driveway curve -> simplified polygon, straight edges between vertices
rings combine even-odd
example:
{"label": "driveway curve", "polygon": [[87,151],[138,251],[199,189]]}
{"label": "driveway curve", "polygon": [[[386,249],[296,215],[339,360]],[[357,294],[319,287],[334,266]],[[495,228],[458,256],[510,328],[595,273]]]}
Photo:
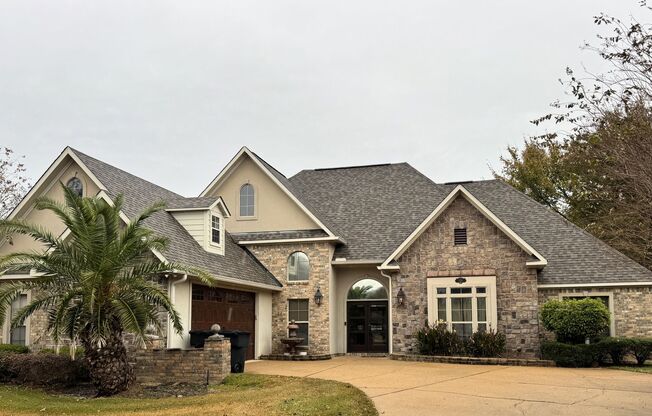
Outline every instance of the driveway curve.
{"label": "driveway curve", "polygon": [[592,416],[613,415],[652,415],[652,375],[607,369],[578,369],[444,364],[394,361],[386,358],[357,357],[347,356],[324,361],[291,362],[281,361],[254,361],[246,363],[246,371],[252,373],[319,378],[347,382],[363,390],[373,401],[381,415],[419,416],[424,415],[498,415],[502,416],[517,415],[588,415]]}

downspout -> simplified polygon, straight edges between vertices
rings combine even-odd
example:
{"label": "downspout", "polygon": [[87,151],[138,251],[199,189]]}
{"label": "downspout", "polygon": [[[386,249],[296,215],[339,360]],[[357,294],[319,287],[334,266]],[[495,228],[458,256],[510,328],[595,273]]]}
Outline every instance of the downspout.
{"label": "downspout", "polygon": [[381,268],[380,272],[381,276],[382,276],[388,279],[389,296],[388,297],[389,310],[388,323],[389,346],[388,351],[389,349],[389,354],[393,354],[393,319],[392,317],[393,313],[392,309],[393,305],[393,299],[392,280],[391,276],[387,274]]}
{"label": "downspout", "polygon": [[[170,283],[170,293],[171,303],[176,307],[176,286],[187,281],[189,276],[185,273],[181,279]],[[167,333],[168,333],[167,341],[168,349],[172,347],[171,343],[172,337],[172,327],[170,319],[168,319],[168,329]]]}

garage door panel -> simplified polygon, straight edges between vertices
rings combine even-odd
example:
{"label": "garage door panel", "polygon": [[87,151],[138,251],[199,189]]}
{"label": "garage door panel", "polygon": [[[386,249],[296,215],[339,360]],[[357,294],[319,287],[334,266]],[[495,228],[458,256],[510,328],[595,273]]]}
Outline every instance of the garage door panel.
{"label": "garage door panel", "polygon": [[255,293],[219,288],[214,288],[193,284],[192,295],[192,316],[191,329],[196,330],[206,330],[216,323],[226,330],[240,330],[250,332],[250,341],[246,359],[253,359],[255,348]]}

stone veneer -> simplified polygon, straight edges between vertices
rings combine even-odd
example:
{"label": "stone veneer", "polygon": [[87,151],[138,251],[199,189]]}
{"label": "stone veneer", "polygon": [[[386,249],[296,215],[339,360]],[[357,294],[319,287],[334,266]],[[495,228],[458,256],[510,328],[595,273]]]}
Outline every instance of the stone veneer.
{"label": "stone veneer", "polygon": [[[529,256],[465,199],[460,195],[412,245],[398,260],[401,270],[392,276],[393,297],[401,286],[406,295],[405,306],[395,306],[392,311],[393,352],[415,352],[415,332],[424,325],[428,316],[427,279],[440,277],[496,275],[498,330],[506,334],[507,342],[506,346],[509,356],[536,357],[539,353],[539,331],[537,281],[536,270],[525,267]],[[468,245],[454,246],[453,241],[453,228],[466,228]]]}
{"label": "stone veneer", "polygon": [[[580,288],[574,289],[540,289],[539,296],[539,302],[542,306],[548,299],[559,299],[561,295],[586,296],[600,296],[611,295],[613,300],[613,318],[616,336],[622,336],[633,337],[637,336],[652,337],[652,287],[646,286],[637,287],[632,285],[631,287]],[[541,337],[547,339],[554,339],[553,335],[544,329],[541,324]]]}
{"label": "stone veneer", "polygon": [[231,365],[230,342],[228,338],[212,340],[207,338],[204,348],[183,350],[179,349],[156,349],[138,350],[135,354],[135,363],[134,367],[137,383],[161,383],[218,384],[230,373]]}
{"label": "stone veneer", "polygon": [[[29,347],[31,351],[38,351],[44,349],[56,349],[57,346],[50,335],[47,329],[47,315],[45,311],[39,310],[33,314],[27,319],[29,335]],[[161,334],[167,335],[168,320],[167,313],[161,310],[159,319],[161,326]],[[140,348],[135,344],[133,334],[125,334],[124,339],[125,343],[130,350]],[[4,325],[0,325],[0,344],[10,342],[4,339],[5,331]],[[66,346],[70,344],[69,340],[63,340],[59,346]],[[165,284],[163,286],[167,291],[167,285]]]}
{"label": "stone veneer", "polygon": [[[272,297],[272,350],[274,354],[284,353],[284,346],[279,339],[287,336],[288,314],[288,299],[308,299],[309,305],[309,331],[308,354],[330,354],[330,328],[329,305],[330,284],[332,269],[330,262],[333,252],[331,243],[317,243],[269,244],[248,246],[249,251],[285,286],[282,291],[274,293]],[[288,259],[291,254],[298,251],[304,252],[309,257],[310,271],[308,282],[288,282],[287,277],[287,269]],[[316,305],[313,298],[318,286],[323,296],[321,305]]]}

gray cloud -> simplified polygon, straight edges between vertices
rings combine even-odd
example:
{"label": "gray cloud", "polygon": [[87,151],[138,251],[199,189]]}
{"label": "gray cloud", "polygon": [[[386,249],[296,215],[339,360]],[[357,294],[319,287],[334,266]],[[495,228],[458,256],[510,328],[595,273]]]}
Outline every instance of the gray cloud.
{"label": "gray cloud", "polygon": [[30,175],[35,179],[67,144],[188,196],[197,194],[242,145],[247,145],[289,176],[302,168],[407,161],[437,181],[487,178],[507,144],[517,144],[536,130],[527,121],[546,111],[548,103],[563,94],[557,81],[567,65],[603,70],[603,64],[589,53],[580,51],[579,44],[596,36],[592,16],[603,10],[624,17],[637,12],[636,1],[507,1],[483,2],[295,1],[56,1],[7,0],[0,3],[0,143],[26,155]]}

